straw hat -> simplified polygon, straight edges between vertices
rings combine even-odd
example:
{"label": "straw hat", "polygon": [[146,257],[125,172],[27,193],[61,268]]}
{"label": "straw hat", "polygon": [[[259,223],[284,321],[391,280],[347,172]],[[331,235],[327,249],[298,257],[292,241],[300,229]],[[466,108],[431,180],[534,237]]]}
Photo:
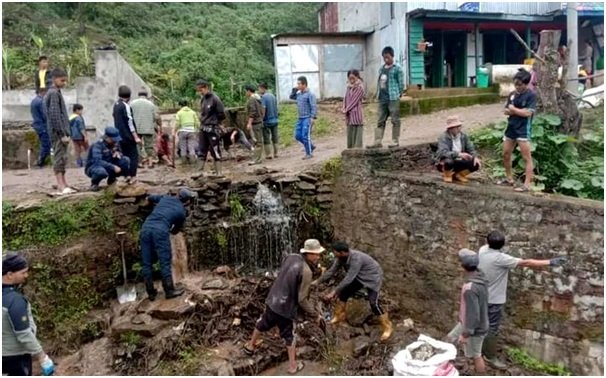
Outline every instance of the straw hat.
{"label": "straw hat", "polygon": [[459,116],[455,115],[453,116],[448,116],[447,120],[446,121],[446,129],[449,129],[453,127],[457,127],[462,126],[462,122],[460,121]]}
{"label": "straw hat", "polygon": [[302,253],[308,253],[319,254],[321,253],[326,249],[321,246],[320,242],[316,239],[307,239],[304,244],[304,247],[299,251]]}

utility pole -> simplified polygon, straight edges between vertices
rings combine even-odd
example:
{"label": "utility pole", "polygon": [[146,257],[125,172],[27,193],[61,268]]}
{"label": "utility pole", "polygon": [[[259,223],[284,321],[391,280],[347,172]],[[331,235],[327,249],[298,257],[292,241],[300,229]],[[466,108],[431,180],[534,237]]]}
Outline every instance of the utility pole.
{"label": "utility pole", "polygon": [[579,49],[578,38],[578,27],[577,6],[577,2],[568,2],[566,11],[567,21],[567,42],[568,56],[567,79],[569,79],[567,83],[567,89],[576,94],[578,91],[578,81],[576,80],[578,77],[578,53]]}

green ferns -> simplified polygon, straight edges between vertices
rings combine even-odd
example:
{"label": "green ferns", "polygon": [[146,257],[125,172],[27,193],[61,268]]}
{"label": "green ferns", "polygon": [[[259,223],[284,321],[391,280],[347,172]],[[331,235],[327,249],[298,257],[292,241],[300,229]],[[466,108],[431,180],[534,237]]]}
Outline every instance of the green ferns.
{"label": "green ferns", "polygon": [[542,374],[560,376],[570,376],[571,372],[562,364],[549,364],[536,359],[532,357],[524,350],[517,348],[509,348],[507,351],[508,356],[518,365],[519,365],[526,369]]}

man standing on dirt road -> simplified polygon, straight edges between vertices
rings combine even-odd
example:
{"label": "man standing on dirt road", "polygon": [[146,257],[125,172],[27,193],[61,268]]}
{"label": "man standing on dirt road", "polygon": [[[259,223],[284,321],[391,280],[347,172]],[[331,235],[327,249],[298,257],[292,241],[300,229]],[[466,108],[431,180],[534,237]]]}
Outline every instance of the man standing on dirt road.
{"label": "man standing on dirt road", "polygon": [[161,122],[157,107],[153,102],[148,99],[148,94],[146,90],[141,90],[138,94],[138,98],[132,101],[131,106],[132,113],[139,137],[141,138],[141,144],[138,145],[139,150],[140,164],[149,168],[153,165],[153,161],[155,157],[154,149],[155,143],[155,134],[154,129],[155,125],[161,126]]}
{"label": "man standing on dirt road", "polygon": [[32,356],[36,356],[41,366],[43,376],[48,376],[54,374],[54,363],[43,350],[41,345],[36,336],[37,327],[34,321],[29,301],[19,292],[19,287],[26,282],[28,275],[28,263],[21,255],[8,251],[2,262],[2,299],[3,305],[2,318],[2,374],[12,376],[32,376]]}
{"label": "man standing on dirt road", "polygon": [[35,165],[39,168],[43,168],[47,158],[50,154],[51,148],[51,144],[48,132],[46,116],[44,108],[44,97],[46,93],[46,88],[40,88],[36,96],[31,102],[30,109],[33,121],[32,126],[39,138],[39,155]]}
{"label": "man standing on dirt road", "polygon": [[172,273],[172,255],[170,235],[179,233],[184,225],[187,214],[185,207],[195,198],[196,194],[185,188],[181,188],[176,196],[164,195],[148,195],[146,204],[155,204],[153,211],[146,219],[142,226],[140,233],[140,241],[142,260],[142,270],[147,294],[150,301],[154,301],[158,293],[153,284],[152,267],[155,261],[159,261],[162,278],[162,283],[166,299],[178,297],[184,293],[183,289],[175,288]]}
{"label": "man standing on dirt road", "polygon": [[493,368],[500,369],[505,369],[506,365],[497,358],[497,336],[506,301],[509,270],[519,267],[540,268],[550,266],[555,267],[563,265],[567,261],[567,257],[563,256],[542,260],[517,258],[502,252],[505,242],[505,237],[500,231],[491,231],[487,237],[487,244],[480,248],[479,253],[479,270],[483,272],[488,283],[488,306],[489,330],[484,340],[482,351],[487,361]]}
{"label": "man standing on dirt road", "polygon": [[221,100],[216,94],[211,91],[208,81],[204,80],[199,80],[196,84],[197,93],[201,95],[201,115],[200,117],[201,129],[199,133],[199,148],[200,152],[199,161],[199,168],[202,174],[209,152],[214,160],[215,174],[221,177],[221,160],[222,160],[219,142],[220,142],[220,126],[225,118],[225,109]]}
{"label": "man standing on dirt road", "polygon": [[266,83],[260,83],[258,87],[259,93],[261,94],[261,98],[263,109],[263,135],[265,155],[267,159],[272,159],[272,152],[271,148],[273,145],[273,158],[278,158],[278,145],[279,141],[278,132],[278,107],[277,100],[274,94],[270,93]]}
{"label": "man standing on dirt road", "polygon": [[119,130],[121,139],[120,146],[122,153],[129,158],[130,167],[128,171],[125,175],[127,178],[127,183],[131,183],[136,178],[139,161],[139,152],[137,146],[141,141],[136,129],[136,126],[129,103],[131,96],[131,89],[127,86],[123,85],[118,88],[118,101],[114,104],[113,111],[114,126]]}
{"label": "man standing on dirt road", "polygon": [[259,101],[255,95],[255,87],[250,84],[245,87],[247,99],[246,109],[248,118],[247,121],[247,129],[254,138],[253,140],[255,149],[254,150],[254,160],[248,164],[250,165],[255,165],[263,163],[263,155],[264,153],[263,148],[264,144],[263,123],[263,110],[260,99]]}
{"label": "man standing on dirt road", "polygon": [[321,253],[325,250],[316,239],[307,239],[304,244],[304,248],[300,249],[301,254],[291,254],[284,259],[280,268],[279,273],[271,288],[266,301],[266,310],[257,322],[250,341],[244,345],[243,350],[247,355],[253,355],[257,341],[261,334],[277,326],[280,331],[280,335],[286,343],[289,361],[288,374],[295,374],[304,368],[304,364],[296,361],[295,338],[295,327],[294,320],[297,314],[298,307],[301,307],[308,316],[312,317],[319,323],[323,322],[323,318],[313,307],[308,298],[312,279],[312,271],[311,267],[317,265]]}
{"label": "man standing on dirt road", "polygon": [[334,290],[323,298],[327,301],[331,301],[338,298],[333,318],[331,324],[337,325],[346,319],[346,302],[359,290],[365,288],[368,292],[368,297],[371,309],[374,315],[378,316],[382,332],[381,341],[385,341],[390,337],[393,330],[393,326],[386,312],[384,312],[379,303],[379,294],[383,279],[383,271],[378,262],[368,255],[362,252],[355,250],[350,250],[349,246],[344,242],[337,242],[332,245],[336,258],[330,269],[315,282],[315,284],[320,284],[327,281],[335,275],[341,267],[347,272],[345,277]]}
{"label": "man standing on dirt road", "polygon": [[293,89],[289,99],[297,100],[298,116],[298,120],[296,126],[295,136],[296,140],[303,144],[305,151],[304,161],[313,157],[312,153],[316,148],[311,139],[311,135],[314,123],[317,118],[317,104],[315,95],[309,90],[307,78],[304,75],[297,78],[297,87]]}
{"label": "man standing on dirt road", "polygon": [[385,64],[380,68],[378,80],[379,118],[376,130],[375,128],[374,144],[366,147],[369,148],[381,148],[386,125],[387,118],[391,116],[392,128],[392,141],[388,147],[398,147],[401,128],[400,123],[400,98],[405,92],[404,86],[403,71],[400,65],[394,62],[395,53],[393,47],[387,46],[382,51],[382,56]]}

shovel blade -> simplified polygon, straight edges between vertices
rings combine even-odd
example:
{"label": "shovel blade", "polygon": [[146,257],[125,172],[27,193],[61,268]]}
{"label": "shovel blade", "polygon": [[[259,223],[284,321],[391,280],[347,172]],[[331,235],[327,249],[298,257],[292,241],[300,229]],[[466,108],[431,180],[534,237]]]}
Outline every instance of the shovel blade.
{"label": "shovel blade", "polygon": [[134,286],[121,286],[116,288],[118,300],[119,303],[122,304],[136,301],[137,296],[136,289]]}

